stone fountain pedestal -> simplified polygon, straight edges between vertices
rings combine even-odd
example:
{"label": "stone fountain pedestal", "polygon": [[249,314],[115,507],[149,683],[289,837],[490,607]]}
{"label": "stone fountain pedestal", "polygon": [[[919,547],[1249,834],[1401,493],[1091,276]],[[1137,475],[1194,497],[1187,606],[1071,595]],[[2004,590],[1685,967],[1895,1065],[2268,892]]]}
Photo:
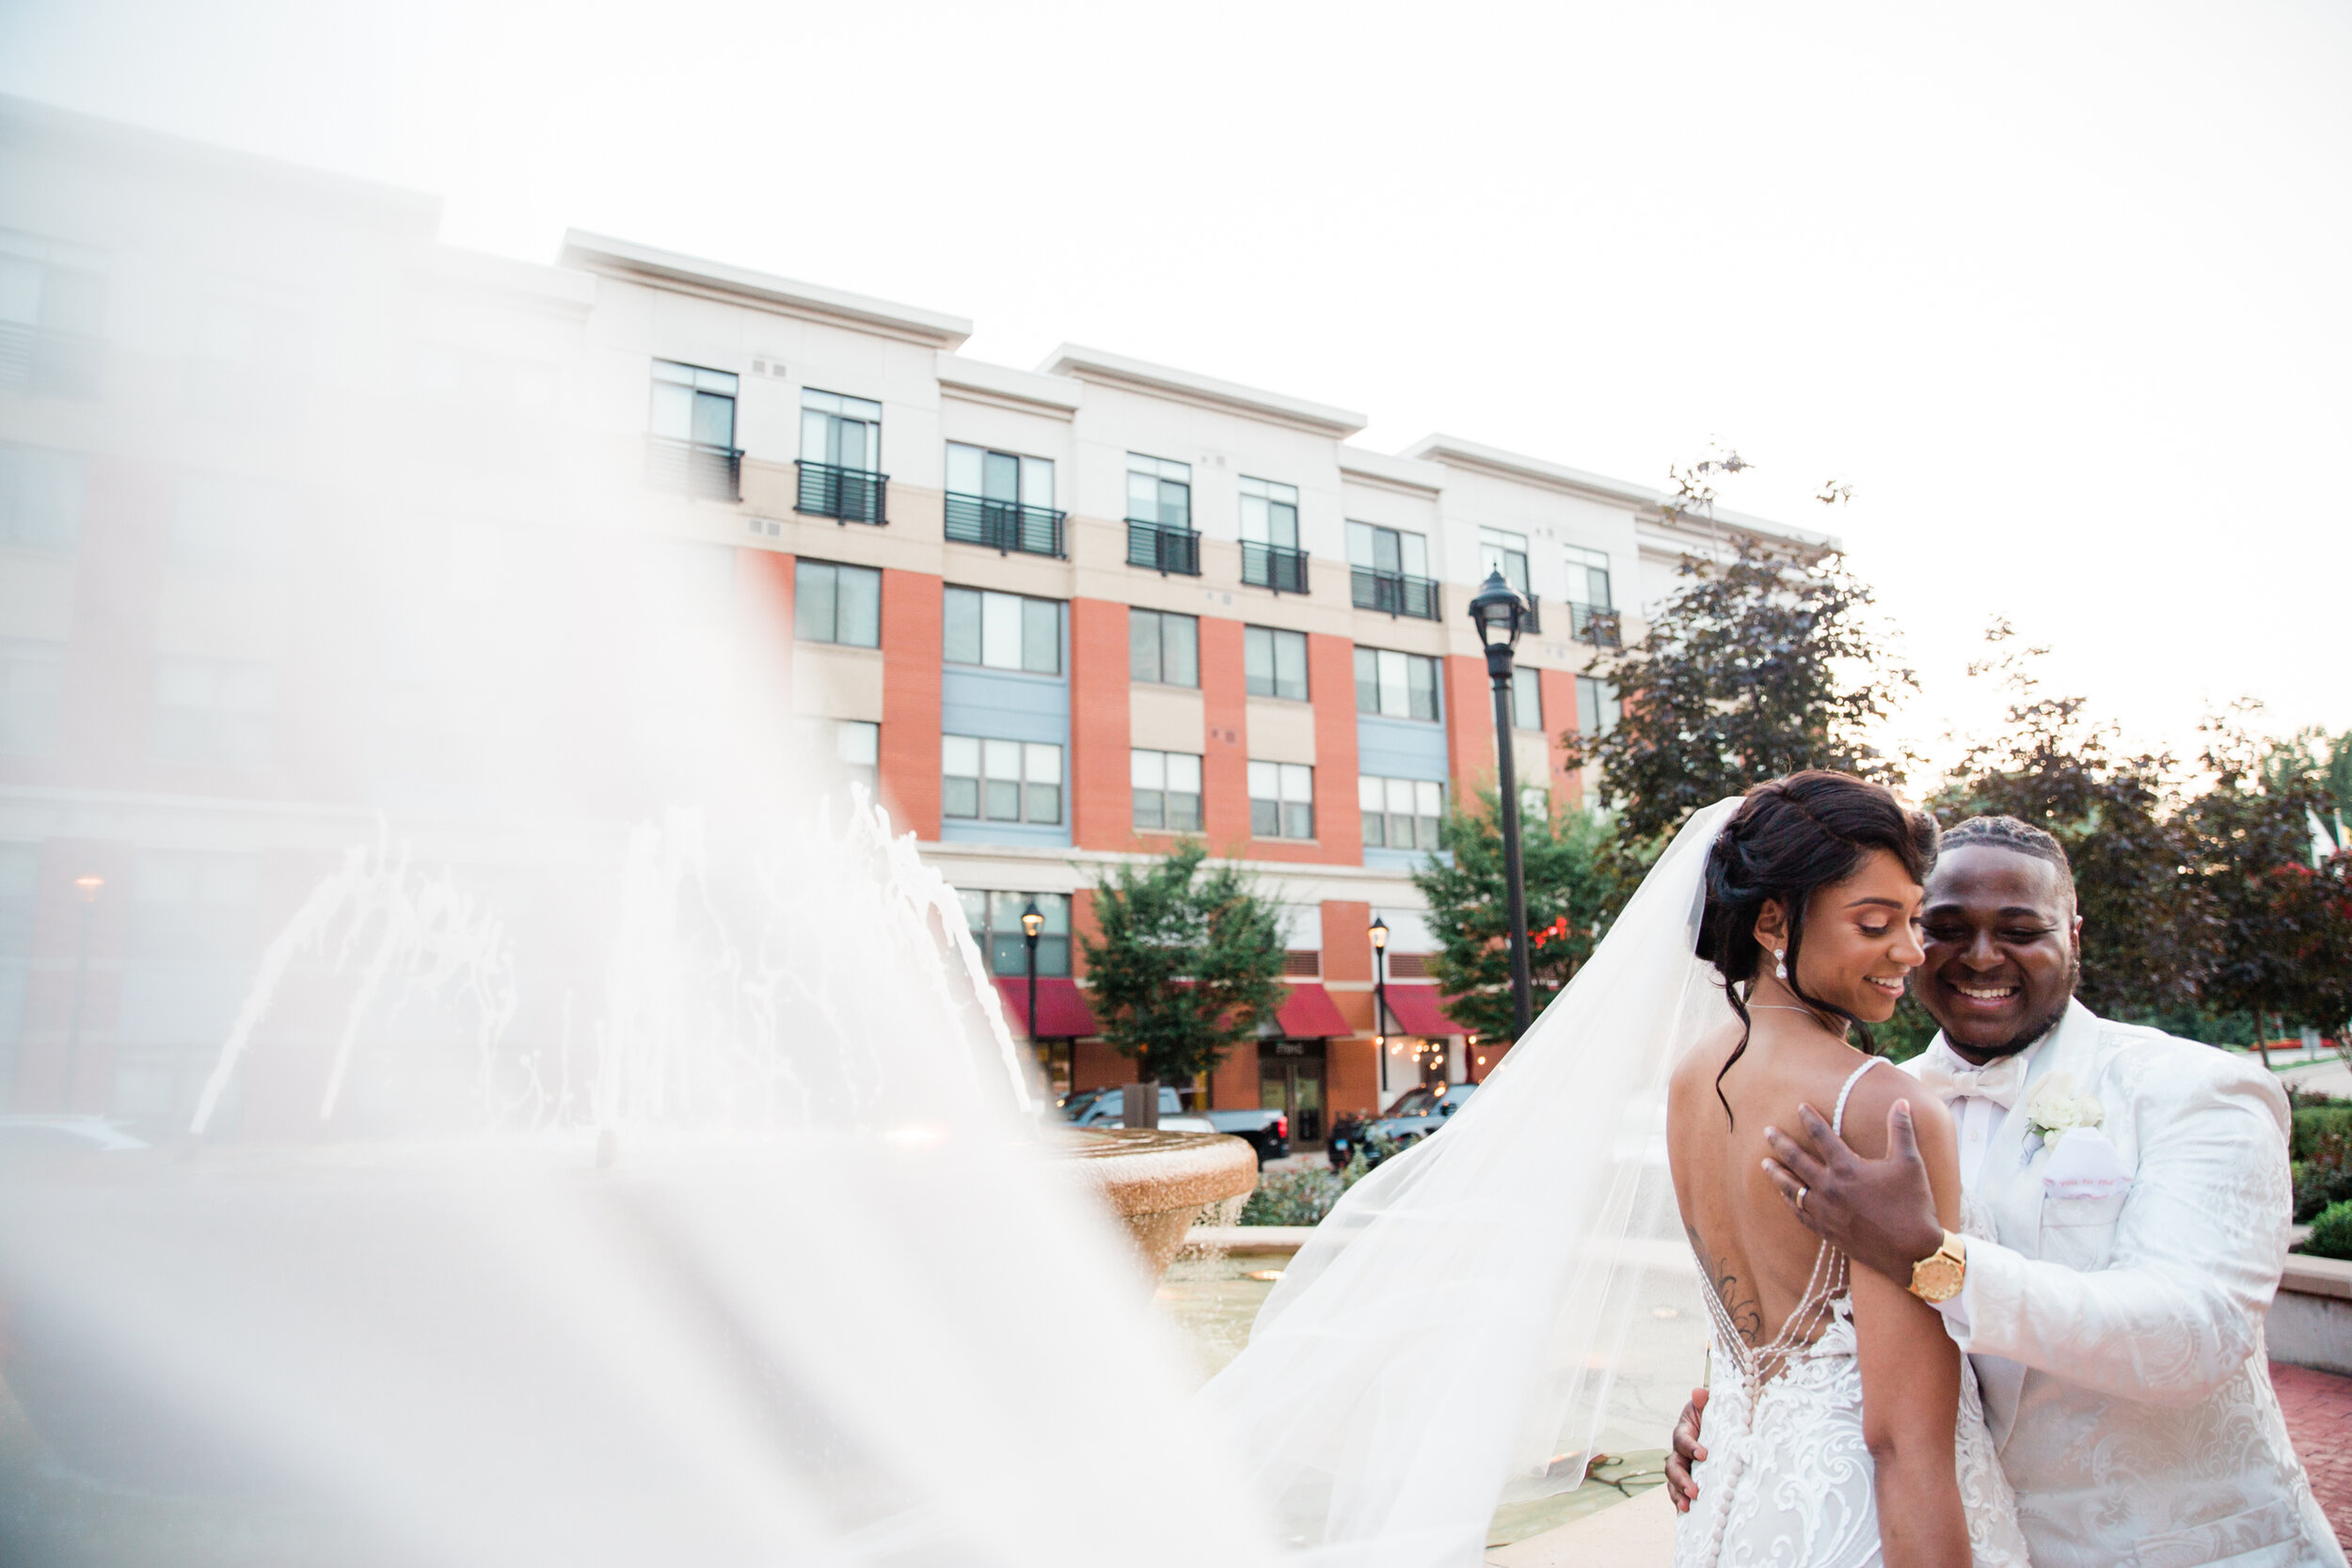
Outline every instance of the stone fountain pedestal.
{"label": "stone fountain pedestal", "polygon": [[1257,1186],[1256,1152],[1246,1140],[1226,1134],[1150,1130],[1102,1129],[1066,1131],[1057,1151],[1073,1161],[1079,1175],[1091,1181],[1130,1230],[1153,1279],[1161,1276],[1181,1247],[1195,1218],[1205,1205],[1248,1195]]}

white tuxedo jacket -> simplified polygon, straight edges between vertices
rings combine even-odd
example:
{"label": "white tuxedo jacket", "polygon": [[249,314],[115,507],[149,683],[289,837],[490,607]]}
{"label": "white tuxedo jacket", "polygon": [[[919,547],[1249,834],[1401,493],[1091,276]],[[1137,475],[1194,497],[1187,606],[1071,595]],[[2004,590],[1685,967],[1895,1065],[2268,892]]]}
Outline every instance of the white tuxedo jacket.
{"label": "white tuxedo jacket", "polygon": [[[1970,1242],[1965,1324],[1952,1327],[1977,1369],[1988,1422],[2017,1499],[2036,1568],[2183,1568],[2222,1562],[2251,1568],[2344,1568],[2345,1560],[2312,1495],[2269,1382],[2262,1330],[2282,1271],[2291,1214],[2284,1093],[2269,1075],[2204,1044],[2102,1020],[2076,1002],[2031,1062],[2026,1086],[1994,1135],[1970,1195],[1991,1212],[2000,1243]],[[2107,1197],[2062,1197],[2043,1192],[2048,1149],[2026,1132],[2027,1106],[2040,1083],[2060,1070],[2104,1104],[2104,1130],[2134,1177],[2128,1189]]]}

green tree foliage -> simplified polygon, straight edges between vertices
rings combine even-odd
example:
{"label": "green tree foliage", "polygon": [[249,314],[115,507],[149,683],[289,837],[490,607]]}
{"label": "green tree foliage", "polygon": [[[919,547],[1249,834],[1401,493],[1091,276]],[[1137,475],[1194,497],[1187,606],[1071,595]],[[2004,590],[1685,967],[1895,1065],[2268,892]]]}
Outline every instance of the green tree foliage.
{"label": "green tree foliage", "polygon": [[1736,562],[1721,564],[1685,559],[1682,586],[1640,639],[1596,668],[1623,693],[1622,717],[1607,736],[1565,736],[1571,766],[1597,763],[1605,797],[1629,842],[1656,841],[1701,807],[1763,781],[1804,768],[1835,768],[1892,784],[1901,779],[1901,765],[1873,745],[1868,733],[1917,682],[1912,671],[1895,666],[1886,634],[1868,613],[1873,596],[1836,555],[1807,560],[1744,545]]}
{"label": "green tree foliage", "polygon": [[1994,737],[1973,744],[1932,806],[1946,826],[1974,815],[2008,815],[2044,829],[2058,840],[2073,860],[2079,910],[2084,921],[2081,999],[2102,1015],[2136,1017],[2165,1009],[2201,1008],[2201,987],[2214,932],[2214,914],[2194,873],[2196,847],[2184,825],[2166,810],[2172,758],[2160,754],[2118,755],[2112,728],[2090,721],[2085,698],[2046,696],[2033,667],[2044,649],[2010,650],[2014,634],[2006,623],[1994,622],[1987,636],[1996,654],[1970,667],[1970,675],[1998,674],[2012,699]]}
{"label": "green tree foliage", "polygon": [[1093,909],[1100,937],[1083,939],[1091,1006],[1108,1044],[1137,1062],[1139,1077],[1147,1083],[1181,1083],[1214,1069],[1234,1043],[1256,1036],[1261,1021],[1272,1020],[1282,999],[1283,942],[1275,906],[1257,895],[1248,878],[1231,865],[1204,868],[1206,850],[1189,843],[1152,864],[1117,866],[1095,883]]}
{"label": "green tree foliage", "polygon": [[2291,1025],[2309,1024],[2334,1032],[2352,1017],[2352,852],[2328,846],[2314,825],[2332,820],[2333,799],[2328,766],[2296,738],[2265,744],[2249,731],[2259,710],[2243,704],[2230,714],[2208,721],[2203,763],[2212,785],[2186,803],[2179,817],[2197,847],[2196,877],[2213,921],[2211,947],[2202,979],[2203,1000],[2210,1010],[2276,1014]]}
{"label": "green tree foliage", "polygon": [[[1413,874],[1441,948],[1430,960],[1430,974],[1448,1002],[1448,1014],[1484,1040],[1509,1041],[1517,1033],[1509,979],[1507,904],[1498,798],[1491,788],[1449,816],[1442,830],[1444,847],[1452,851],[1451,865],[1432,856]],[[1559,810],[1547,816],[1521,815],[1521,845],[1530,940],[1532,1009],[1539,1015],[1592,952],[1609,918],[1621,902],[1621,872],[1610,850],[1614,835],[1609,820],[1581,810]]]}

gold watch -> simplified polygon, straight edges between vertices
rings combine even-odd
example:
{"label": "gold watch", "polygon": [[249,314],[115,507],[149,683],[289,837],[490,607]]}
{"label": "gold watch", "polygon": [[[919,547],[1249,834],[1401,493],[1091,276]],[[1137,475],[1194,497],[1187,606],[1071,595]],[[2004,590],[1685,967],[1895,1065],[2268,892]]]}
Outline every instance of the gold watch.
{"label": "gold watch", "polygon": [[1936,1251],[1915,1264],[1909,1289],[1911,1292],[1931,1304],[1943,1304],[1957,1296],[1963,1285],[1966,1272],[1965,1237],[1947,1229]]}

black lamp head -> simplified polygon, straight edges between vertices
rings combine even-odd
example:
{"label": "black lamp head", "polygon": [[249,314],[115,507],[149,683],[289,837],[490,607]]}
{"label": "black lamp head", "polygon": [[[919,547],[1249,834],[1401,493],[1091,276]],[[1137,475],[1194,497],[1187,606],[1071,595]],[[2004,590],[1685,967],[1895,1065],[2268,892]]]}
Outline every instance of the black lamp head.
{"label": "black lamp head", "polygon": [[1526,603],[1498,570],[1490,575],[1469,606],[1469,612],[1478,631],[1483,645],[1487,647],[1515,646],[1519,638],[1526,611]]}
{"label": "black lamp head", "polygon": [[1045,918],[1033,898],[1021,914],[1020,918],[1026,939],[1034,941],[1041,935]]}

